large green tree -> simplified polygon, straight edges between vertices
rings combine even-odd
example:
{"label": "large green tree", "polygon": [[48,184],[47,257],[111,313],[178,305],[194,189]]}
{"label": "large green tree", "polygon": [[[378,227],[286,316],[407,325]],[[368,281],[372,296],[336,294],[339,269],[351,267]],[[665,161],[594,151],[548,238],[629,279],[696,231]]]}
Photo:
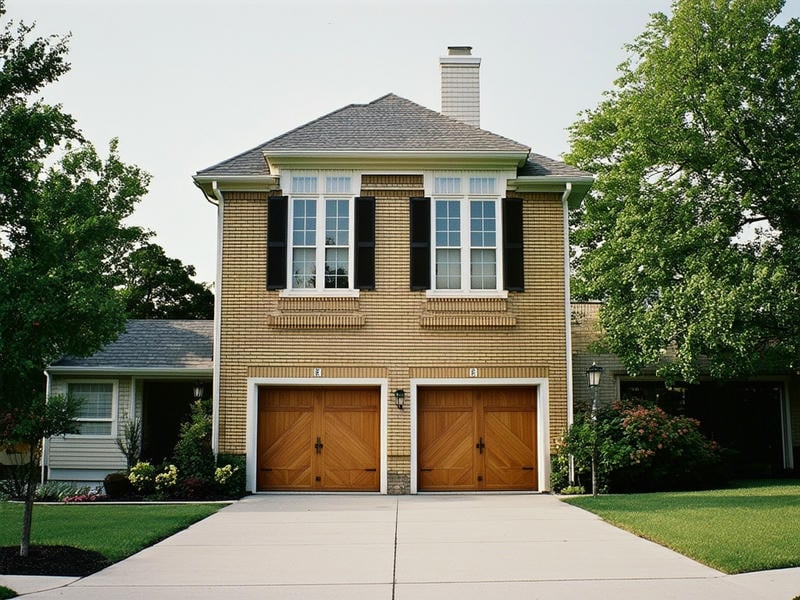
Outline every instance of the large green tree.
{"label": "large green tree", "polygon": [[573,243],[577,246],[574,290],[579,297],[604,300],[601,317],[607,349],[619,355],[633,374],[654,363],[665,378],[694,380],[706,370],[716,376],[743,375],[767,368],[796,368],[800,359],[800,166],[800,24],[795,18],[781,24],[782,0],[675,0],[670,16],[654,13],[645,31],[628,48],[628,60],[618,67],[620,76],[597,108],[585,112],[571,128],[572,149],[566,161],[598,175],[594,190],[573,218]]}
{"label": "large green tree", "polygon": [[[72,117],[38,97],[43,88],[68,70],[66,38],[33,36],[33,27],[7,21],[4,1],[0,0],[0,416],[4,425],[3,442],[25,442],[32,460],[38,458],[40,438],[65,433],[72,430],[75,403],[55,401],[46,409],[43,368],[64,354],[89,355],[123,330],[125,316],[123,299],[116,288],[123,283],[110,269],[144,234],[139,228],[121,225],[145,192],[149,177],[137,168],[123,163],[118,156],[116,141],[112,141],[108,155],[104,159],[80,137]],[[32,465],[29,474],[20,553],[26,556],[29,543],[33,492]]]}
{"label": "large green tree", "polygon": [[123,258],[117,268],[120,275],[125,281],[122,293],[126,306],[126,312],[129,318],[148,319],[158,318],[167,319],[213,319],[214,297],[208,286],[193,280],[195,269],[192,265],[185,265],[178,259],[168,257],[162,247],[154,243],[148,242],[137,246]]}

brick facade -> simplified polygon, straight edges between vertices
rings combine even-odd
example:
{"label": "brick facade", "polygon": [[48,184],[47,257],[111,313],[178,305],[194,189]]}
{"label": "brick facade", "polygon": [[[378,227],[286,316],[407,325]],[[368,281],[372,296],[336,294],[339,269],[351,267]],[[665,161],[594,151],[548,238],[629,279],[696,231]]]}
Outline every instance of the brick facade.
{"label": "brick facade", "polygon": [[[376,197],[376,288],[353,298],[290,298],[266,289],[267,192],[225,192],[224,197],[221,291],[221,323],[219,397],[219,452],[245,453],[247,449],[247,413],[248,377],[310,378],[314,369],[321,369],[325,378],[361,378],[388,381],[388,390],[402,388],[408,392],[412,378],[467,378],[470,367],[479,369],[481,378],[544,378],[549,383],[549,441],[556,439],[567,425],[563,205],[560,193],[508,193],[523,200],[525,292],[509,292],[506,299],[428,299],[425,292],[409,290],[409,197],[424,196],[422,175],[363,175],[360,195]],[[390,400],[387,415],[387,492],[408,494],[411,474],[411,411],[400,410]]]}

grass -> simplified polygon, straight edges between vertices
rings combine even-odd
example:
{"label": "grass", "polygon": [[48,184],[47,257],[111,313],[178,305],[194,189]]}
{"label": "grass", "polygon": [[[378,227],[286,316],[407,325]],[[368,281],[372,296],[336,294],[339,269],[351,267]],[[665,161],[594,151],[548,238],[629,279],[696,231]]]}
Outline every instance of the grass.
{"label": "grass", "polygon": [[[67,504],[63,505],[42,505],[34,507],[31,545],[66,545],[99,552],[111,561],[116,562],[177,532],[214,513],[223,505],[215,504],[124,505]],[[23,505],[18,503],[0,502],[0,546],[19,545]]]}
{"label": "grass", "polygon": [[564,501],[594,513],[614,525],[677,551],[709,566],[729,574],[800,566],[800,480],[772,480],[741,482],[732,488],[708,491],[615,495],[569,498]]}
{"label": "grass", "polygon": [[17,597],[17,593],[10,589],[4,586],[0,586],[0,600],[4,600]]}

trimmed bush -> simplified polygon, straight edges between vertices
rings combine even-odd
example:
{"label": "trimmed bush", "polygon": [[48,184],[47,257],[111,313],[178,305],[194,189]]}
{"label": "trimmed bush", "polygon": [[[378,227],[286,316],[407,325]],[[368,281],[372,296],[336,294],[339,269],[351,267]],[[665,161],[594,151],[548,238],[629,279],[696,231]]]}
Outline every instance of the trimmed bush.
{"label": "trimmed bush", "polygon": [[110,473],[104,478],[104,488],[107,496],[114,499],[127,497],[131,493],[132,489],[131,484],[126,473],[120,472],[116,472]]}
{"label": "trimmed bush", "polygon": [[215,458],[211,447],[212,421],[209,406],[201,401],[196,401],[192,406],[190,419],[181,425],[180,436],[174,450],[174,457],[177,468],[183,478],[200,479],[212,483],[216,466]]}

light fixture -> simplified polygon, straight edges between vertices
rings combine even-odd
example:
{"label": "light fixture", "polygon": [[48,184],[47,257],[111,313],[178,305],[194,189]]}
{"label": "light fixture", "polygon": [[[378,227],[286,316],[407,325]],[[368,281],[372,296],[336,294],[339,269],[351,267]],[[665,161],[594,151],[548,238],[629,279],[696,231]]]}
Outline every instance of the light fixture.
{"label": "light fixture", "polygon": [[404,407],[405,395],[405,391],[402,389],[396,389],[394,392],[395,403],[398,409],[402,410]]}
{"label": "light fixture", "polygon": [[204,393],[204,385],[200,382],[196,382],[193,387],[193,396],[195,400],[202,400]]}
{"label": "light fixture", "polygon": [[601,376],[604,370],[603,367],[597,365],[593,362],[591,366],[587,369],[586,373],[588,378],[588,384],[590,388],[596,388],[600,383]]}

